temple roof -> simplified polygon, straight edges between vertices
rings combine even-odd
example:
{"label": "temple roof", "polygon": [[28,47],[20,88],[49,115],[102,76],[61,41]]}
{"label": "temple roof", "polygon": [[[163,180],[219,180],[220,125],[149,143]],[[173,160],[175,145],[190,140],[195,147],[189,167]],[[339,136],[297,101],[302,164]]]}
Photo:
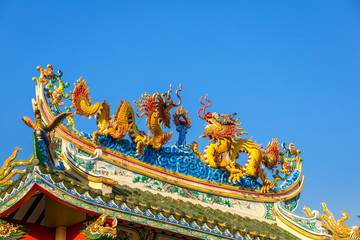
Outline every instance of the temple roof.
{"label": "temple roof", "polygon": [[1,217],[7,216],[14,211],[31,195],[35,192],[39,191],[79,210],[94,214],[95,215],[104,214],[113,215],[119,219],[125,220],[171,231],[181,229],[179,233],[197,238],[202,238],[209,235],[216,239],[232,238],[239,239],[244,239],[246,236],[251,239],[258,237],[261,239],[298,239],[293,235],[274,224],[270,224],[266,222],[211,208],[185,201],[141,190],[141,189],[118,185],[114,186],[114,193],[103,194],[101,190],[93,188],[79,181],[73,176],[59,172],[41,165],[35,165],[27,168],[25,173],[21,174],[17,180],[0,190],[0,205]]}
{"label": "temple roof", "polygon": [[[331,230],[323,221],[327,216],[305,209],[306,217],[295,215],[303,183],[301,150],[292,143],[287,147],[276,138],[271,140],[266,147],[262,147],[251,139],[240,137],[245,133],[235,113],[231,115],[205,111],[213,104],[207,96],[199,100],[203,107],[198,110],[198,116],[205,121],[205,133],[200,137],[209,137],[210,141],[201,154],[198,148],[198,143],[186,144],[186,135],[191,126],[191,120],[181,103],[180,93],[182,86],[175,92],[178,104],[174,102],[171,96],[172,87],[165,93],[144,94],[135,102],[138,109],[132,107],[129,101],[121,101],[114,116],[110,116],[110,105],[105,101],[91,104],[90,90],[81,77],[69,95],[63,91],[71,85],[61,80],[62,72],[54,74],[52,66],[48,64],[47,69],[37,68],[41,73],[39,78],[34,78],[36,98],[32,100],[35,120],[23,116],[24,123],[33,130],[33,155],[26,161],[15,159],[20,148],[16,148],[0,170],[0,215],[1,221],[22,221],[26,224],[33,224],[58,230],[60,226],[72,229],[82,223],[81,238],[102,239],[106,234],[111,240],[117,238],[123,223],[147,228],[148,232],[163,231],[175,236],[190,239],[300,239],[327,239],[331,235],[360,237],[359,227],[340,226],[344,231]],[[97,130],[91,134],[76,130],[71,108],[75,114],[96,118]],[[146,115],[147,134],[137,128],[134,109],[142,114],[135,114],[140,118]],[[163,132],[164,127],[170,127],[171,118],[175,124],[178,138],[172,145],[167,144],[175,132]],[[25,234],[9,223],[0,223],[1,227],[12,229],[14,234]],[[238,159],[240,154],[247,157],[246,163]],[[71,100],[72,105],[63,107],[66,99]],[[94,226],[101,226],[104,231],[92,230]],[[323,212],[332,217],[326,206]],[[170,110],[176,107],[176,112],[172,116]],[[0,240],[6,235],[0,233]],[[37,214],[31,215],[35,208]],[[58,81],[59,87],[53,86]]]}

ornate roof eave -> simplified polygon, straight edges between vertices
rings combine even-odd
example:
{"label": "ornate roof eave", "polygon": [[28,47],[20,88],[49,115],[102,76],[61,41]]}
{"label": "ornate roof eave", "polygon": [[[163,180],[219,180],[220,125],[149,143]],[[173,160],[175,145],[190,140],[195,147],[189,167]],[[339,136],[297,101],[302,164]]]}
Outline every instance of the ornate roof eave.
{"label": "ornate roof eave", "polygon": [[349,227],[343,224],[349,219],[348,213],[342,212],[343,217],[337,220],[336,220],[331,212],[327,208],[326,204],[322,202],[322,207],[325,214],[321,214],[316,210],[311,211],[308,207],[304,206],[303,210],[307,216],[301,216],[290,211],[284,206],[283,202],[279,202],[275,204],[275,213],[279,222],[285,225],[289,228],[299,233],[308,239],[342,239],[353,240],[360,239],[360,226],[355,226]]}
{"label": "ornate roof eave", "polygon": [[[101,190],[93,189],[88,186],[65,177],[58,173],[39,165],[27,168],[27,173],[22,174],[13,184],[8,186],[0,192],[0,218],[6,217],[9,214],[14,211],[31,198],[33,194],[39,191],[59,202],[68,206],[90,214],[99,215],[103,214],[113,216],[119,220],[125,221],[180,234],[196,238],[227,239],[242,239],[246,236],[253,238],[260,235],[249,230],[245,230],[238,229],[226,223],[213,222],[205,218],[195,217],[191,216],[191,213],[180,214],[171,210],[161,209],[141,203],[141,202],[124,199],[118,196],[112,196],[108,194],[102,195]],[[274,237],[262,235],[266,239],[275,239]],[[196,224],[200,222],[204,223],[202,225]]]}
{"label": "ornate roof eave", "polygon": [[286,209],[281,202],[279,202],[275,204],[275,211],[277,218],[278,216],[278,221],[282,222],[283,223],[287,226],[304,236],[308,237],[311,239],[329,239],[330,236],[329,236],[324,228],[317,222],[319,222],[316,217],[306,217],[298,215]]}
{"label": "ornate roof eave", "polygon": [[[116,218],[126,221],[133,221],[141,224],[148,223],[148,225],[155,227],[160,227],[163,225],[157,221],[152,221],[148,222],[150,218],[144,218],[140,216],[142,212],[138,209],[131,209],[126,207],[126,205],[119,207],[122,209],[115,210],[116,205],[110,209],[103,200],[100,195],[95,198],[91,198],[87,193],[83,194],[82,198],[86,198],[89,200],[82,199],[80,194],[72,189],[69,192],[62,181],[55,183],[49,174],[42,174],[39,167],[35,167],[32,173],[28,175],[25,181],[20,183],[17,189],[13,188],[11,192],[4,197],[1,202],[0,212],[0,217],[4,217],[15,210],[31,198],[31,197],[35,192],[39,191],[52,198],[64,204],[82,211],[93,214],[98,214],[115,215]],[[186,231],[185,229],[181,232],[186,233],[191,232],[191,230]],[[130,214],[132,211],[136,214]]]}
{"label": "ornate roof eave", "polygon": [[[31,198],[33,194],[39,191],[59,202],[68,206],[90,214],[99,215],[103,214],[113,216],[120,220],[134,222],[141,225],[145,225],[173,232],[176,228],[182,234],[194,237],[201,237],[209,233],[202,233],[194,229],[170,225],[166,222],[174,221],[174,219],[166,219],[164,216],[161,222],[141,215],[151,215],[147,212],[143,213],[136,207],[133,209],[120,205],[120,208],[114,204],[105,203],[102,198],[102,195],[98,195],[96,198],[92,198],[88,193],[82,194],[87,196],[83,196],[73,189],[67,189],[62,181],[55,183],[49,174],[45,174],[41,173],[40,168],[36,166],[31,174],[28,175],[25,181],[21,181],[17,189],[13,188],[10,194],[7,194],[1,201],[0,214],[0,218],[3,218],[18,208]],[[216,238],[221,239],[226,236],[221,237]],[[216,232],[216,228],[212,231]],[[97,191],[94,189],[88,189],[91,190]],[[86,200],[81,198],[88,198]],[[184,221],[182,224],[186,225]]]}

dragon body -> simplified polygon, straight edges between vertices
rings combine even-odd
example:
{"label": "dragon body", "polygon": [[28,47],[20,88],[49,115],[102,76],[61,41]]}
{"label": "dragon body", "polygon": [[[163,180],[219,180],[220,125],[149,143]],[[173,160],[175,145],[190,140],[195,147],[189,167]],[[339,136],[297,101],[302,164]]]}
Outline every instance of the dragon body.
{"label": "dragon body", "polygon": [[168,142],[172,135],[172,133],[166,133],[162,131],[164,127],[170,128],[170,118],[171,120],[170,110],[175,106],[180,106],[181,100],[177,92],[181,90],[181,84],[179,90],[175,91],[179,99],[179,103],[175,104],[170,97],[171,87],[169,91],[163,94],[157,93],[150,95],[146,93],[141,96],[138,101],[134,101],[139,108],[137,112],[143,112],[140,115],[136,113],[137,117],[147,116],[146,123],[149,129],[147,136],[143,131],[139,131],[135,123],[135,113],[133,109],[128,101],[121,101],[121,102],[114,116],[110,116],[110,107],[105,101],[92,104],[89,95],[90,92],[86,85],[86,82],[80,78],[77,83],[73,92],[71,92],[72,96],[73,107],[75,110],[75,114],[79,114],[85,117],[96,117],[98,130],[93,133],[93,137],[96,143],[99,145],[98,137],[101,136],[109,135],[118,141],[122,140],[128,133],[130,139],[137,145],[137,153],[141,155],[143,154],[143,148],[146,146],[150,146],[156,150]]}
{"label": "dragon body", "polygon": [[[257,178],[260,177],[263,182],[262,191],[267,192],[272,186],[272,182],[268,180],[265,172],[265,168],[272,169],[275,167],[279,159],[278,139],[275,139],[270,142],[265,150],[251,140],[241,138],[240,135],[247,133],[240,130],[244,129],[239,127],[243,123],[237,123],[239,119],[233,119],[236,114],[230,115],[220,115],[216,113],[206,113],[205,109],[211,106],[211,101],[208,100],[206,95],[205,99],[209,102],[209,105],[204,104],[201,98],[200,102],[205,106],[199,109],[198,113],[199,117],[206,121],[205,132],[201,137],[210,137],[210,144],[205,147],[204,154],[200,153],[197,149],[198,144],[195,141],[192,146],[193,152],[206,164],[214,168],[220,168],[230,172],[229,180],[235,182],[244,176],[248,176]],[[237,159],[241,153],[247,154],[248,158],[247,162],[242,166],[236,162]],[[201,110],[203,110],[204,116],[199,115]]]}

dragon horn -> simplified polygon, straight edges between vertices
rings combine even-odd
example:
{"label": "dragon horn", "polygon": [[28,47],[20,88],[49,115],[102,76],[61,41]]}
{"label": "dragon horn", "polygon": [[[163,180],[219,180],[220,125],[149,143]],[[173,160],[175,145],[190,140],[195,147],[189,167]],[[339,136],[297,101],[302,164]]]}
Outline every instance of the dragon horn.
{"label": "dragon horn", "polygon": [[211,106],[212,104],[212,102],[211,101],[207,99],[208,95],[208,93],[205,97],[205,100],[209,102],[209,105],[207,105],[203,102],[202,101],[203,97],[201,97],[200,102],[203,106],[204,104],[204,107],[199,109],[198,112],[199,117],[202,119],[203,119],[205,118],[200,115],[200,111],[203,110],[204,116],[206,116],[205,109]]}
{"label": "dragon horn", "polygon": [[[173,105],[177,107],[180,106],[181,102],[181,98],[178,93],[178,92],[182,90],[182,86],[180,83],[179,88],[180,89],[176,90],[176,94],[179,99],[179,103],[178,104],[174,104],[173,100],[170,98],[172,103]],[[171,90],[171,84],[170,86],[170,92]],[[170,97],[170,95],[168,96]]]}
{"label": "dragon horn", "polygon": [[213,103],[209,100],[208,100],[207,96],[208,98],[208,93],[205,97],[205,100],[209,102],[209,105],[204,107],[203,110],[205,116],[205,109],[211,106],[212,104]]}
{"label": "dragon horn", "polygon": [[[205,118],[200,115],[200,111],[204,108],[200,108],[200,109],[198,109],[198,115],[201,119],[204,119]],[[207,106],[202,102],[203,97],[201,97],[200,102],[201,104],[203,104],[204,106]],[[205,108],[205,107],[204,107]]]}
{"label": "dragon horn", "polygon": [[170,94],[172,90],[172,85],[170,83],[170,88],[167,93],[167,94],[170,99]]}
{"label": "dragon horn", "polygon": [[206,94],[205,99],[206,100],[211,104],[207,107],[210,107],[212,103],[210,100],[208,100],[207,96],[208,98],[208,94]]}

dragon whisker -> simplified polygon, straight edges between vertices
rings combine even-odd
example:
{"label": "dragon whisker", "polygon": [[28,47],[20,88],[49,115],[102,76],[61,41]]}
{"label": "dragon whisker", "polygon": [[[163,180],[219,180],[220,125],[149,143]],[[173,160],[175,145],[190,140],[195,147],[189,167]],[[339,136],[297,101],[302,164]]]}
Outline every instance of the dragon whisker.
{"label": "dragon whisker", "polygon": [[136,115],[140,118],[145,115],[149,116],[150,115],[146,112],[143,112],[140,116],[137,112]]}
{"label": "dragon whisker", "polygon": [[144,110],[148,111],[149,110],[145,107],[139,109],[135,109],[138,111],[136,112],[140,112]]}

